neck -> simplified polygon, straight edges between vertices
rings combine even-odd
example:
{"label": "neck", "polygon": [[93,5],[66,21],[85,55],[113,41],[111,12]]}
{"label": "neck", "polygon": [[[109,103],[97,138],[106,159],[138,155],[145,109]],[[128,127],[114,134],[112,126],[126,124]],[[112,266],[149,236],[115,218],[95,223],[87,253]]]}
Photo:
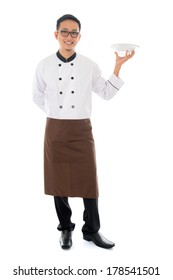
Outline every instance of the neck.
{"label": "neck", "polygon": [[74,50],[65,50],[59,49],[60,54],[66,59],[67,59],[72,56],[75,52]]}

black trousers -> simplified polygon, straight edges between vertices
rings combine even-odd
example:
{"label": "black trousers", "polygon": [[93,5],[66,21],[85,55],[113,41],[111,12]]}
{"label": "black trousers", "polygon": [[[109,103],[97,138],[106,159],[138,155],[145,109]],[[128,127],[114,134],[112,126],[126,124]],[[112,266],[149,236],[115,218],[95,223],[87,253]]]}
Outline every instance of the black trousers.
{"label": "black trousers", "polygon": [[[95,199],[83,198],[84,208],[83,219],[85,223],[84,224],[82,228],[82,232],[87,234],[90,233],[95,233],[99,231],[100,227],[100,220],[98,210],[98,199]],[[54,196],[55,207],[59,221],[58,230],[62,231],[63,230],[70,230],[70,231],[74,230],[75,226],[75,224],[71,222],[71,219],[72,211],[68,201],[68,197],[62,197]]]}

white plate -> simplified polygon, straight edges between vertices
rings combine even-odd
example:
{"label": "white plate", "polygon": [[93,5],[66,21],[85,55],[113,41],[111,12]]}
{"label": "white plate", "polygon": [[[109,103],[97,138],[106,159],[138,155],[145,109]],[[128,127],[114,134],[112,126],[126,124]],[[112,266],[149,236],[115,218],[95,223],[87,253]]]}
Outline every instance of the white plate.
{"label": "white plate", "polygon": [[133,51],[136,47],[140,47],[137,45],[131,44],[127,44],[121,43],[119,44],[113,44],[111,45],[111,49],[114,51],[120,52],[124,52],[129,51],[129,52]]}

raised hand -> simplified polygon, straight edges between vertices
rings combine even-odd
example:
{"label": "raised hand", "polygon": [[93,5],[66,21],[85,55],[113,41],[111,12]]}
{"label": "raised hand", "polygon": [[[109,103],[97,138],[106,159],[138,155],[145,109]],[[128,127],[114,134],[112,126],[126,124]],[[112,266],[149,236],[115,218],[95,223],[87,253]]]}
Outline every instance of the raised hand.
{"label": "raised hand", "polygon": [[135,52],[134,50],[130,52],[128,51],[126,51],[126,55],[122,57],[119,56],[117,52],[115,52],[116,56],[116,64],[120,65],[120,66],[125,62],[134,56]]}
{"label": "raised hand", "polygon": [[119,73],[120,70],[122,65],[128,60],[134,56],[135,52],[134,50],[130,52],[128,51],[127,50],[125,56],[122,56],[124,57],[119,56],[117,52],[115,52],[116,56],[116,62],[114,70],[114,74],[118,77]]}

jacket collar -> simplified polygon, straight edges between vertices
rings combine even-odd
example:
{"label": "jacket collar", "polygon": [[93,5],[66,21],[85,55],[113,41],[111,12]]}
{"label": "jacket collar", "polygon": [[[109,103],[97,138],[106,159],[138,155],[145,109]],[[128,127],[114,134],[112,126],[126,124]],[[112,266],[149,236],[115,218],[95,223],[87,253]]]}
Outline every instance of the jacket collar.
{"label": "jacket collar", "polygon": [[59,51],[56,53],[56,54],[58,58],[62,61],[66,63],[69,62],[70,62],[75,59],[76,56],[76,52],[71,56],[67,59],[61,55]]}

